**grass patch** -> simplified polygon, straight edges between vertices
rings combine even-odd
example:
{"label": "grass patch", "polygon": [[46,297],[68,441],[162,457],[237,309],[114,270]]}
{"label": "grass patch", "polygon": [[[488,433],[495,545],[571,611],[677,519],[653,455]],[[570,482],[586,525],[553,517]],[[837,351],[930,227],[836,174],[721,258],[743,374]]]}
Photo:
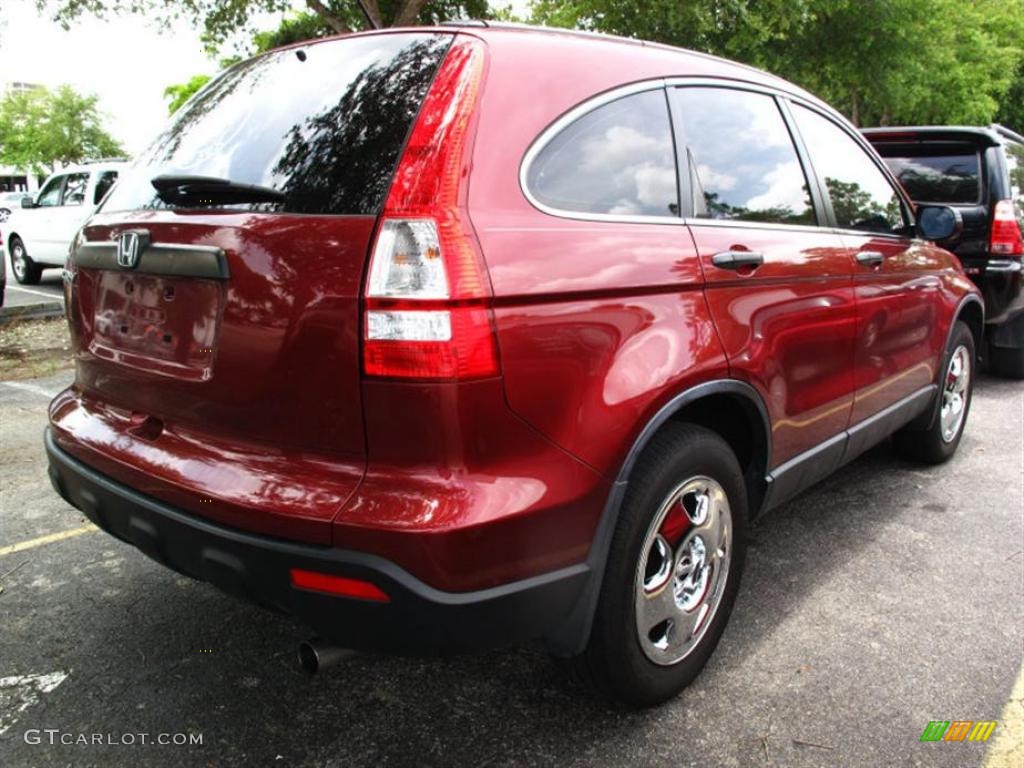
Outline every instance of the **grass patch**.
{"label": "grass patch", "polygon": [[73,367],[70,337],[66,318],[56,318],[16,321],[0,326],[0,380],[19,380],[45,377]]}

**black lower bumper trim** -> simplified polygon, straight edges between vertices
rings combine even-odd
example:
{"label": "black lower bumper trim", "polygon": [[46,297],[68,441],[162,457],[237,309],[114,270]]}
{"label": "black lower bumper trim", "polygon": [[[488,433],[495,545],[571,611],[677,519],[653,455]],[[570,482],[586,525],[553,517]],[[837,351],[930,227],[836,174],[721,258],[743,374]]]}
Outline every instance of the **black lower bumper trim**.
{"label": "black lower bumper trim", "polygon": [[[498,647],[555,634],[571,612],[589,579],[589,566],[581,564],[498,587],[466,593],[443,592],[428,586],[389,560],[359,552],[306,545],[248,533],[209,522],[141,494],[89,468],[60,448],[47,428],[44,438],[51,480],[57,492],[103,530],[136,547],[155,560],[179,572],[212,583],[226,592],[287,612],[305,622],[324,639],[352,649],[406,653],[442,653]],[[293,567],[371,581],[388,594],[390,603],[343,598],[294,588],[289,577]]]}

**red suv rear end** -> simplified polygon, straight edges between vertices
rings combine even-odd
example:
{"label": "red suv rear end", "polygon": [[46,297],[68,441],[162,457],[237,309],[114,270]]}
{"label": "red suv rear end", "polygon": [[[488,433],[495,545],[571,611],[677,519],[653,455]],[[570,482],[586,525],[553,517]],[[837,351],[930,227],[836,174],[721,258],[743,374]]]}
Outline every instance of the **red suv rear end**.
{"label": "red suv rear end", "polygon": [[[939,207],[918,217],[868,146],[833,111],[782,81],[723,61],[663,47],[530,30],[437,28],[369,33],[278,50],[231,68],[196,96],[120,182],[75,241],[67,268],[77,380],[52,403],[46,441],[55,488],[101,527],[178,571],[299,616],[325,638],[347,647],[420,652],[487,647],[540,638],[561,655],[581,655],[596,679],[622,698],[647,704],[673,694],[699,671],[721,634],[739,583],[746,520],[788,498],[894,430],[925,459],[951,456],[966,421],[981,303],[953,257],[912,235],[952,224]],[[693,117],[743,123],[763,168],[757,179],[726,179],[729,162]],[[822,169],[833,148],[811,145],[846,140],[859,154],[849,167]],[[865,195],[840,199],[852,183]]]}

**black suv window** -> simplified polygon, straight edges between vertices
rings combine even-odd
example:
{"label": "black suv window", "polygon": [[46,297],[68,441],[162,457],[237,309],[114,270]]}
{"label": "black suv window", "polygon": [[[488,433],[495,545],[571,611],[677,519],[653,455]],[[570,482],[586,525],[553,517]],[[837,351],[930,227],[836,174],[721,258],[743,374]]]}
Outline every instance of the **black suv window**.
{"label": "black suv window", "polygon": [[838,227],[874,232],[902,234],[907,224],[900,197],[894,187],[864,149],[849,135],[835,123],[821,115],[799,105],[793,105],[793,114],[816,171],[825,181]]}
{"label": "black suv window", "polygon": [[179,111],[174,120],[121,179],[102,206],[105,211],[167,207],[156,195],[150,179],[165,174],[219,177],[240,183],[270,187],[286,194],[284,203],[233,204],[223,207],[319,214],[374,214],[381,207],[408,132],[452,36],[445,34],[409,32],[333,40],[266,54],[229,68]]}
{"label": "black suv window", "polygon": [[677,216],[679,211],[675,159],[667,103],[663,90],[658,89],[626,96],[599,107],[577,119],[547,143],[528,166],[526,184],[531,194],[542,204],[563,211],[617,215]]}
{"label": "black suv window", "polygon": [[981,196],[981,169],[978,151],[974,145],[966,143],[946,143],[930,142],[914,144],[886,143],[876,144],[877,150],[913,200],[922,202],[964,204],[977,204]]}
{"label": "black suv window", "polygon": [[791,137],[775,99],[769,95],[727,88],[684,87],[675,89],[683,141],[687,147],[695,195],[695,216],[700,217],[794,224],[816,224],[806,179]]}
{"label": "black suv window", "polygon": [[1024,145],[1015,141],[1008,141],[1004,144],[1010,184],[1010,195],[1020,207],[1024,209]]}

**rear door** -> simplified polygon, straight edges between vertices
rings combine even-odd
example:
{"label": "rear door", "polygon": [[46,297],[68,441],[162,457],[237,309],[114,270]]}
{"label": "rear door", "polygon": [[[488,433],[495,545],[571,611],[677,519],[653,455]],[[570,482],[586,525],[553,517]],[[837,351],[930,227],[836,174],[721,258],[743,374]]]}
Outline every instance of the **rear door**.
{"label": "rear door", "polygon": [[[818,224],[817,191],[808,182],[798,149],[774,95],[730,86],[702,86],[674,87],[673,96],[680,154],[686,156],[693,212],[690,224],[706,280],[708,305],[734,376],[753,384],[761,393],[771,416],[773,466],[820,448],[812,469],[822,475],[830,472],[842,453],[842,435],[849,421],[853,391],[853,346],[856,322],[852,264],[839,236]],[[797,480],[798,486],[811,482],[814,477]]]}
{"label": "rear door", "polygon": [[[260,516],[283,510],[307,517],[304,537],[329,542],[329,522],[361,475],[365,457],[359,355],[359,302],[363,269],[378,214],[414,118],[452,35],[404,32],[342,39],[274,52],[232,67],[180,110],[172,124],[121,178],[87,226],[76,250],[72,315],[77,365],[76,391],[113,429],[75,432],[83,440],[95,439],[94,449],[113,455],[133,443],[118,439],[119,430],[158,421],[169,438],[115,458],[152,474],[145,491],[168,498],[163,477],[219,501],[196,510],[247,527],[295,536],[296,526],[282,530]],[[237,186],[191,194],[185,186],[169,198],[159,195],[151,180],[166,175],[212,177],[262,188],[259,194]],[[305,487],[294,478],[301,470],[318,476],[319,491]],[[337,468],[359,466],[359,474]],[[231,504],[250,508],[242,515]]]}
{"label": "rear door", "polygon": [[851,423],[856,424],[918,393],[936,380],[943,339],[936,331],[944,319],[940,316],[942,282],[939,274],[947,267],[938,250],[910,237],[910,220],[902,198],[879,164],[848,130],[827,115],[800,104],[793,104],[791,110],[816,172],[826,186],[829,214],[841,234],[843,247],[854,264],[858,319],[855,351],[856,365],[856,392]]}

